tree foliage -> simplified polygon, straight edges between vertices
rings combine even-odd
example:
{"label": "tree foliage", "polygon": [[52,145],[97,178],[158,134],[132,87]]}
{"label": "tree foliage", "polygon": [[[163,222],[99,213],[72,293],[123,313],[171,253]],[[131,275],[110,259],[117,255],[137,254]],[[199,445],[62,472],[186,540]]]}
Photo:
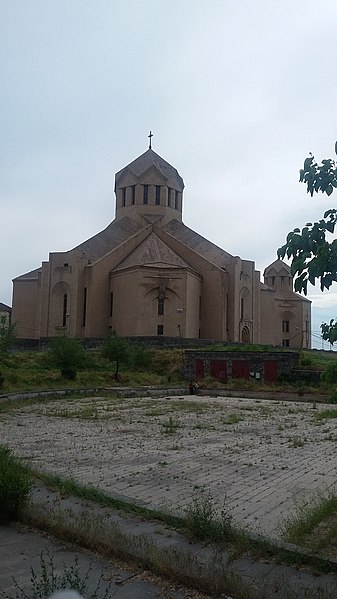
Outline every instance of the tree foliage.
{"label": "tree foliage", "polygon": [[0,329],[0,355],[8,353],[9,351],[12,347],[16,338],[16,331],[15,324],[9,324],[9,326]]}
{"label": "tree foliage", "polygon": [[52,362],[56,367],[60,368],[63,377],[69,380],[75,380],[78,369],[84,366],[85,360],[85,351],[84,349],[77,339],[61,336],[53,339],[50,349],[50,353]]}
{"label": "tree foliage", "polygon": [[[308,282],[314,285],[319,279],[321,290],[329,289],[332,283],[337,280],[337,240],[328,241],[327,234],[334,234],[337,221],[337,210],[333,208],[325,212],[322,219],[314,223],[307,223],[303,229],[296,228],[287,235],[286,242],[278,251],[278,257],[292,259],[291,266],[291,273],[295,280],[295,291],[307,293]],[[329,196],[337,186],[337,166],[335,161],[331,159],[322,160],[321,164],[317,163],[312,155],[305,159],[303,169],[300,170],[300,182],[307,184],[307,193],[313,194],[319,192],[325,193]],[[337,153],[337,141],[334,149]]]}
{"label": "tree foliage", "polygon": [[321,323],[322,338],[327,341],[332,345],[337,341],[337,320],[331,319],[329,324],[327,323]]}
{"label": "tree foliage", "polygon": [[106,338],[103,344],[102,349],[102,356],[111,362],[115,362],[116,368],[114,377],[117,382],[119,379],[119,368],[121,363],[124,362],[126,365],[131,359],[132,350],[128,341],[118,336],[114,333],[113,335]]}

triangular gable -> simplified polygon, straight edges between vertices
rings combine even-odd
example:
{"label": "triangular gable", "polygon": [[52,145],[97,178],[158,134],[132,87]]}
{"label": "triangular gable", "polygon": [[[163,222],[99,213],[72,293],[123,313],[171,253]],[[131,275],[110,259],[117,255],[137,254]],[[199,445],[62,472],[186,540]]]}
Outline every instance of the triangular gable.
{"label": "triangular gable", "polygon": [[158,184],[165,184],[167,183],[167,179],[163,173],[155,166],[151,165],[147,170],[142,173],[138,179],[139,183],[150,183],[155,185]]}
{"label": "triangular gable", "polygon": [[118,270],[134,266],[155,265],[185,268],[191,268],[190,264],[189,264],[160,239],[155,233],[151,233],[142,243],[121,262],[115,270]]}

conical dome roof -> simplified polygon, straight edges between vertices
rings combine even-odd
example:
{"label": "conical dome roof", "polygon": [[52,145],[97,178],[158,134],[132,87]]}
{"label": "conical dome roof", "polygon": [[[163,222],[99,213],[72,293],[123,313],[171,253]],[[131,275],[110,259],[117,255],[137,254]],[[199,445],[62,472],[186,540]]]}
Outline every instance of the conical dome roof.
{"label": "conical dome roof", "polygon": [[126,171],[130,171],[138,178],[152,166],[156,167],[167,180],[167,184],[170,185],[173,181],[177,182],[183,191],[184,183],[182,178],[176,169],[155,152],[151,149],[149,149],[125,167],[115,174],[116,187],[120,178],[123,177]]}

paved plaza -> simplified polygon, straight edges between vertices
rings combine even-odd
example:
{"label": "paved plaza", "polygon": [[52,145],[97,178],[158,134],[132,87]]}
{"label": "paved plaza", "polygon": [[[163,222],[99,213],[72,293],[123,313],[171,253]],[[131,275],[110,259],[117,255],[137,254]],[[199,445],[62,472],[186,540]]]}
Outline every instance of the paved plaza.
{"label": "paved plaza", "polygon": [[193,500],[194,496],[209,491],[220,511],[224,504],[236,522],[271,537],[280,537],[280,523],[293,512],[296,504],[308,501],[314,496],[335,489],[337,478],[337,419],[318,419],[317,415],[329,406],[322,404],[223,397],[191,396],[152,398],[115,398],[110,396],[101,398],[60,399],[33,404],[0,416],[0,442],[14,450],[15,454],[27,460],[34,468],[74,479],[80,483],[96,487],[106,492],[142,502],[149,507],[164,508],[181,513]]}

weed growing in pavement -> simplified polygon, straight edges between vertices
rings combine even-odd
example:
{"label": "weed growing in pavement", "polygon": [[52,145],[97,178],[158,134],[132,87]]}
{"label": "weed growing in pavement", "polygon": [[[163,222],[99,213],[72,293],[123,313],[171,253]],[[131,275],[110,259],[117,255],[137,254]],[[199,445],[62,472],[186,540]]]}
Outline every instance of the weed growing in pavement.
{"label": "weed growing in pavement", "polygon": [[166,434],[173,434],[176,432],[177,428],[180,428],[181,426],[178,420],[176,420],[171,416],[170,416],[167,422],[163,423],[162,425],[164,430],[162,431]]}
{"label": "weed growing in pavement", "polygon": [[238,414],[234,413],[230,413],[230,414],[221,417],[221,422],[226,425],[230,425],[239,423],[240,421],[244,420],[244,418]]}
{"label": "weed growing in pavement", "polygon": [[[314,548],[316,539],[309,539],[309,535],[316,529],[316,527],[337,513],[337,495],[331,493],[326,497],[320,494],[309,503],[297,505],[295,514],[285,520],[281,527],[282,534],[287,541],[298,544],[311,546]],[[330,531],[326,531],[330,535]]]}
{"label": "weed growing in pavement", "polygon": [[303,439],[299,437],[289,437],[288,441],[291,447],[296,448],[300,448],[304,446],[307,440],[306,438]]}
{"label": "weed growing in pavement", "polygon": [[234,535],[232,524],[232,520],[224,504],[220,516],[218,516],[214,500],[210,494],[204,490],[198,491],[194,496],[192,504],[185,510],[185,524],[187,532],[191,534],[193,538],[200,540],[208,540],[213,542],[226,541],[232,540]]}
{"label": "weed growing in pavement", "polygon": [[31,567],[31,577],[30,582],[31,586],[29,590],[21,588],[14,577],[16,591],[15,595],[11,595],[5,594],[5,599],[35,599],[48,598],[53,592],[69,589],[77,591],[86,599],[109,599],[112,581],[107,585],[105,591],[102,593],[103,573],[100,576],[93,591],[88,591],[88,586],[92,579],[92,563],[85,573],[81,574],[78,564],[78,560],[76,557],[72,565],[63,564],[63,570],[60,574],[56,568],[53,557],[48,552],[46,558],[43,551],[40,556],[40,573],[38,574]]}
{"label": "weed growing in pavement", "polygon": [[327,409],[315,414],[315,419],[318,421],[331,418],[337,418],[337,409]]}

